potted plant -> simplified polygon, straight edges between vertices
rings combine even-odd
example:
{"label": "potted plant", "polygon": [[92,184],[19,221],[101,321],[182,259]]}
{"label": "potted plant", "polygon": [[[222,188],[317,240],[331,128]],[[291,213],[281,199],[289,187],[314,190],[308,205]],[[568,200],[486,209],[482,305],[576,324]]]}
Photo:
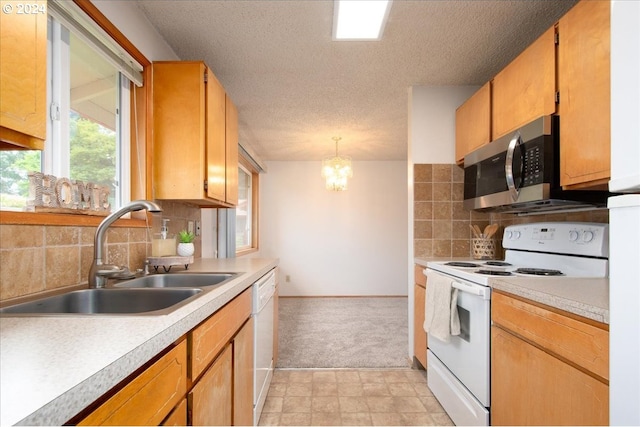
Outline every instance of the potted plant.
{"label": "potted plant", "polygon": [[178,255],[186,257],[192,256],[195,252],[195,248],[193,242],[195,235],[191,232],[185,231],[187,230],[183,230],[179,232],[179,243],[177,249]]}

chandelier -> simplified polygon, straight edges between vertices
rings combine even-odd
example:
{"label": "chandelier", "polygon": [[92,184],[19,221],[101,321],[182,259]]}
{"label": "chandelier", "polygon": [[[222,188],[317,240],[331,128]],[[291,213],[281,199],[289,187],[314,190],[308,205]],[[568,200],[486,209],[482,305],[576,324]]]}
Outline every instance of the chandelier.
{"label": "chandelier", "polygon": [[335,156],[326,158],[322,162],[322,170],[321,175],[326,181],[326,190],[343,191],[347,190],[348,178],[352,178],[353,174],[351,158],[347,156],[338,156],[338,143],[341,139],[341,137],[333,137],[336,148]]}

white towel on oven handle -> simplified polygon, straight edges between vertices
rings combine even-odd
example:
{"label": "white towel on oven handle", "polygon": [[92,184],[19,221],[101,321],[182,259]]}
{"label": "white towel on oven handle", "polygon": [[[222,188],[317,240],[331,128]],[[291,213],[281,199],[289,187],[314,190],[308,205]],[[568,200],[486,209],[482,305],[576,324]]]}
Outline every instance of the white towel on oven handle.
{"label": "white towel on oven handle", "polygon": [[445,276],[427,271],[427,280],[425,304],[425,321],[423,326],[425,331],[432,337],[434,337],[444,342],[449,342],[451,334],[455,336],[460,334],[460,324],[457,306],[457,301],[458,289],[452,287],[453,280]]}

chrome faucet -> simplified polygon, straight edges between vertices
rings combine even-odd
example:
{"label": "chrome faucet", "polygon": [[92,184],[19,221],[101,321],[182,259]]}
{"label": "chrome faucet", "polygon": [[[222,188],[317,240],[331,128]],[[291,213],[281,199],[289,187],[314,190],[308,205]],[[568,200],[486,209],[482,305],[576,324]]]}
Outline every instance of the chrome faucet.
{"label": "chrome faucet", "polygon": [[90,270],[88,280],[89,288],[104,288],[109,277],[113,277],[125,271],[124,269],[117,266],[103,263],[104,245],[105,234],[108,227],[114,222],[125,214],[131,212],[145,209],[151,212],[162,212],[162,210],[156,203],[144,200],[133,201],[107,216],[99,225],[96,231],[94,242],[94,258]]}

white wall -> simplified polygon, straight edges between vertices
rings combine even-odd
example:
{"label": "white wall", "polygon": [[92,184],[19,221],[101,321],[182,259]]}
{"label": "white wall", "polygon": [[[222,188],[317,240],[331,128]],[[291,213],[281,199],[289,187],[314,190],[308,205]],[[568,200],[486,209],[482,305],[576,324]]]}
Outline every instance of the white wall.
{"label": "white wall", "polygon": [[175,60],[179,58],[148,20],[142,11],[137,7],[136,2],[131,1],[111,0],[92,0],[92,2],[125,36],[141,52],[151,61],[164,60]]}
{"label": "white wall", "polygon": [[409,113],[408,136],[407,184],[408,221],[407,225],[408,243],[407,282],[409,306],[408,314],[409,318],[409,357],[413,356],[413,351],[414,281],[414,257],[413,242],[414,238],[413,191],[413,164],[455,164],[455,110],[479,88],[479,86],[416,86],[409,89],[408,106]]}
{"label": "white wall", "polygon": [[[353,162],[354,175],[346,192],[327,191],[320,175],[321,161],[267,162],[268,173],[261,175],[260,216],[261,231],[260,244],[262,257],[279,257],[281,272],[281,295],[296,296],[401,295],[406,295],[407,234],[406,165],[404,161]],[[290,276],[290,282],[286,282],[286,276]]]}

